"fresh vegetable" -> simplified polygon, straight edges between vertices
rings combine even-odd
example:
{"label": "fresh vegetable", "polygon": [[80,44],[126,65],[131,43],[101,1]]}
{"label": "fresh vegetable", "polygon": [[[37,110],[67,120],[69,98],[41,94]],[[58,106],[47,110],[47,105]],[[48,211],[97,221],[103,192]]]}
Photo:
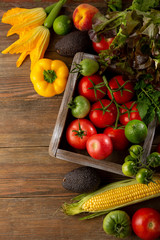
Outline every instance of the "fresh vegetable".
{"label": "fresh vegetable", "polygon": [[[9,47],[2,51],[3,54],[11,53],[12,54],[17,53],[21,53],[21,54],[16,63],[16,67],[20,67],[22,63],[27,56],[28,55],[30,55],[31,63],[31,70],[32,70],[35,64],[39,59],[44,57],[44,54],[49,44],[50,38],[50,33],[48,29],[46,27],[42,26],[38,26],[34,28],[31,28],[29,31],[21,29],[19,30],[19,34],[21,37],[12,44]],[[17,25],[15,24],[14,26],[16,27]],[[21,27],[23,28],[23,24]],[[22,37],[21,35],[22,33]]]}
{"label": "fresh vegetable", "polygon": [[113,149],[116,150],[122,150],[126,149],[129,143],[129,142],[125,136],[124,130],[125,129],[120,126],[117,127],[119,128],[109,127],[105,128],[104,133],[105,134],[109,137],[110,137],[113,145]]}
{"label": "fresh vegetable", "polygon": [[94,102],[98,100],[103,98],[106,95],[107,89],[105,85],[101,76],[97,74],[95,74],[91,76],[86,76],[82,77],[78,85],[78,91],[80,95],[82,95],[88,99],[89,101]]}
{"label": "fresh vegetable", "polygon": [[101,160],[106,158],[111,154],[113,150],[113,146],[110,138],[106,135],[102,133],[100,133],[94,135],[89,138],[88,139],[86,145],[87,152],[88,152],[90,156],[96,159]]}
{"label": "fresh vegetable", "polygon": [[110,211],[129,205],[139,202],[140,202],[153,198],[160,196],[160,179],[157,175],[154,179],[155,183],[151,182],[147,185],[142,184],[138,183],[135,179],[129,179],[109,184],[106,186],[96,191],[89,194],[83,194],[75,198],[75,202],[68,204],[67,203],[63,204],[63,210],[65,214],[69,215],[73,215],[78,214],[84,212],[88,212],[93,214],[84,217],[80,219],[87,219],[102,215],[107,213]]}
{"label": "fresh vegetable", "polygon": [[137,108],[137,103],[134,101],[129,101],[131,102],[127,102],[121,105],[120,110],[120,115],[119,120],[122,125],[126,125],[129,121],[137,119],[138,120],[142,120],[139,114],[139,112]]}
{"label": "fresh vegetable", "polygon": [[57,3],[57,2],[54,3],[48,6],[44,9],[47,14],[49,14],[53,8],[54,8]]}
{"label": "fresh vegetable", "polygon": [[[109,86],[113,93],[114,98],[116,102],[120,104],[125,103],[129,101],[133,98],[134,94],[134,84],[129,81],[124,81],[122,76],[120,75],[118,75],[114,77],[109,81]],[[112,96],[109,90],[109,88],[107,92],[109,98],[112,100]]]}
{"label": "fresh vegetable", "polygon": [[134,159],[138,159],[138,161],[141,157],[143,153],[143,147],[139,145],[132,145],[129,149],[130,156]]}
{"label": "fresh vegetable", "polygon": [[141,1],[135,0],[131,7],[123,11],[117,12],[109,12],[105,15],[98,13],[95,15],[94,20],[92,27],[92,32],[90,32],[90,37],[92,41],[100,36],[101,34],[106,35],[110,32],[110,35],[115,36],[114,40],[111,45],[111,47],[107,50],[102,51],[99,55],[100,57],[99,61],[101,64],[101,70],[104,71],[108,66],[116,68],[122,74],[133,81],[139,81],[142,79],[147,83],[151,83],[156,88],[160,88],[160,68],[159,61],[160,63],[159,36],[159,19],[160,11],[154,9],[150,9],[154,6],[157,6],[158,1],[154,1],[142,0]]}
{"label": "fresh vegetable", "polygon": [[64,188],[70,191],[78,193],[82,193],[91,192],[97,190],[101,182],[101,179],[99,173],[93,168],[85,166],[83,166],[75,169],[69,172],[64,176],[62,185],[63,185]]}
{"label": "fresh vegetable", "polygon": [[114,210],[116,211],[111,211],[111,212],[107,214],[103,221],[103,230],[109,235],[116,236],[114,237],[120,238],[122,239],[127,237],[130,236],[131,232],[131,220],[129,216],[125,211],[119,210]]}
{"label": "fresh vegetable", "polygon": [[132,4],[130,8],[131,9],[136,9],[141,11],[145,11],[146,12],[154,8],[158,7],[159,3],[159,0],[147,1],[149,0],[133,0]]}
{"label": "fresh vegetable", "polygon": [[122,9],[122,0],[105,0],[105,1],[107,4],[107,11],[121,11]]}
{"label": "fresh vegetable", "polygon": [[135,161],[126,161],[124,164],[123,162],[122,169],[123,174],[129,177],[135,176],[138,170],[137,165]]}
{"label": "fresh vegetable", "polygon": [[56,18],[53,23],[53,29],[56,34],[61,35],[65,35],[69,33],[72,29],[72,22],[70,17],[66,15],[61,15],[57,17]]}
{"label": "fresh vegetable", "polygon": [[156,210],[152,208],[139,208],[134,214],[132,218],[132,228],[136,235],[142,239],[145,240],[156,240],[160,235],[160,213]]}
{"label": "fresh vegetable", "polygon": [[131,155],[127,155],[124,160],[124,162],[132,161],[135,162],[135,160]]}
{"label": "fresh vegetable", "polygon": [[73,147],[77,149],[85,149],[86,147],[86,143],[89,137],[97,133],[97,131],[93,124],[88,120],[86,119],[76,119],[71,122],[67,128],[66,133],[66,138],[68,143]]}
{"label": "fresh vegetable", "polygon": [[139,81],[135,86],[135,88],[137,96],[137,107],[140,115],[143,121],[147,124],[149,124],[156,116],[159,122],[160,122],[160,91],[155,89],[152,84],[147,84],[143,81]]}
{"label": "fresh vegetable", "polygon": [[149,182],[154,181],[152,180],[153,176],[153,171],[149,170],[151,169],[145,168],[141,168],[136,174],[136,178],[137,182],[148,185],[148,183],[151,183]]}
{"label": "fresh vegetable", "polygon": [[104,128],[108,126],[108,125],[112,125],[115,122],[117,114],[117,110],[115,104],[110,101],[107,99],[102,99],[92,104],[91,109],[89,115],[89,117],[91,121],[96,127],[100,128]]}
{"label": "fresh vegetable", "polygon": [[109,49],[110,46],[114,38],[107,38],[107,39],[102,35],[101,37],[100,35],[100,40],[96,42],[92,41],[92,45],[94,50],[95,50],[95,52],[99,53],[103,50]]}
{"label": "fresh vegetable", "polygon": [[47,15],[46,14],[45,10],[42,8],[30,8],[32,9],[21,8],[15,7],[17,8],[13,8],[4,13],[2,19],[2,23],[4,23],[12,25],[11,29],[8,31],[7,36],[9,36],[15,34],[15,33],[19,35],[20,36],[37,27],[42,25],[44,22]]}
{"label": "fresh vegetable", "polygon": [[143,155],[144,151],[142,146],[138,145],[132,145],[129,149],[129,151],[130,155],[127,155],[124,160],[124,162],[122,166],[122,171],[124,175],[131,177],[135,177],[138,183],[149,185],[148,184],[153,181],[153,176],[154,172],[153,172],[152,168],[156,168],[156,167],[160,166],[160,154],[156,152],[154,152],[149,155],[145,161],[144,162]]}
{"label": "fresh vegetable", "polygon": [[128,140],[133,143],[138,144],[144,141],[147,135],[148,129],[146,125],[143,121],[137,120],[132,120],[130,121],[129,121],[125,127],[125,135]]}
{"label": "fresh vegetable", "polygon": [[147,164],[152,167],[155,168],[155,167],[159,167],[160,165],[160,153],[156,152],[152,152],[147,158]]}
{"label": "fresh vegetable", "polygon": [[63,56],[72,57],[78,52],[84,52],[88,51],[90,44],[91,46],[91,41],[89,37],[87,32],[77,31],[73,31],[68,34],[64,36],[59,40],[57,41],[55,45],[55,50],[56,48],[57,53]]}
{"label": "fresh vegetable", "polygon": [[53,25],[54,20],[55,20],[59,13],[62,7],[66,2],[68,0],[59,0],[56,4],[52,9],[48,15],[44,22],[44,26],[48,28],[51,28]]}
{"label": "fresh vegetable", "polygon": [[83,118],[87,116],[90,110],[91,105],[90,104],[90,103],[86,97],[80,95],[78,96],[77,96],[69,102],[68,106],[71,110],[72,115],[76,118]]}
{"label": "fresh vegetable", "polygon": [[90,76],[94,74],[98,71],[99,67],[99,65],[97,61],[93,59],[86,58],[84,59],[78,64],[75,63],[75,68],[71,71],[72,73],[79,72],[81,75],[86,76]]}
{"label": "fresh vegetable", "polygon": [[69,71],[66,65],[63,61],[59,60],[52,60],[43,58],[38,61],[34,66],[31,72],[30,77],[31,80],[33,84],[35,91],[40,95],[44,97],[51,97],[57,94],[59,94],[63,92],[65,88],[69,72]]}

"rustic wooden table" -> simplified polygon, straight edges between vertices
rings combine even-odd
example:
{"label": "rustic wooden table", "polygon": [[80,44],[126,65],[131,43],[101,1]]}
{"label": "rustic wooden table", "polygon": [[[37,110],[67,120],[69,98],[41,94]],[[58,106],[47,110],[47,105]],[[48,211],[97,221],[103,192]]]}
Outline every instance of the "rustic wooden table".
{"label": "rustic wooden table", "polygon": [[[61,210],[61,205],[76,195],[66,190],[62,186],[62,181],[65,174],[69,171],[80,166],[73,163],[63,161],[49,156],[48,149],[63,94],[50,98],[44,98],[37,95],[34,90],[30,80],[30,59],[28,57],[20,68],[16,68],[17,55],[4,55],[0,54],[0,240],[23,240],[27,239],[34,240],[92,240],[104,239],[113,240],[113,237],[106,236],[102,228],[102,223],[103,217],[84,221],[79,221],[79,216],[69,217],[64,216]],[[48,6],[52,2],[30,0],[26,1],[9,0],[0,0],[0,18],[7,9],[15,7],[23,7],[28,8]],[[46,58],[63,60],[70,69],[72,58],[62,57],[55,52],[54,46],[59,37],[52,32],[50,44],[45,55]],[[6,35],[10,25],[0,23],[0,52],[17,39],[16,34],[7,38]],[[156,199],[124,208],[131,216],[139,207],[153,207],[160,211],[160,197]],[[75,0],[73,1],[69,0],[61,12],[71,15],[74,8],[82,2]],[[106,182],[110,182],[121,179],[123,177],[106,172],[101,172],[102,176]],[[86,0],[86,2],[101,8],[105,6],[104,1]],[[133,235],[129,240],[138,239]]]}

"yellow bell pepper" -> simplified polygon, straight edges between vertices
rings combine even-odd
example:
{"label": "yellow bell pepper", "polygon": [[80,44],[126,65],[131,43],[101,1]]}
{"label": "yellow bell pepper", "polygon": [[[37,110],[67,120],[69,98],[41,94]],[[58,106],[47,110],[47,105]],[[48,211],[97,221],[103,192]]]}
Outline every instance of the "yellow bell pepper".
{"label": "yellow bell pepper", "polygon": [[44,97],[51,97],[57,94],[61,94],[64,91],[66,84],[68,78],[69,72],[68,68],[64,62],[60,60],[53,60],[42,58],[44,59],[41,59],[36,63],[31,71],[30,78],[36,92],[40,95]]}

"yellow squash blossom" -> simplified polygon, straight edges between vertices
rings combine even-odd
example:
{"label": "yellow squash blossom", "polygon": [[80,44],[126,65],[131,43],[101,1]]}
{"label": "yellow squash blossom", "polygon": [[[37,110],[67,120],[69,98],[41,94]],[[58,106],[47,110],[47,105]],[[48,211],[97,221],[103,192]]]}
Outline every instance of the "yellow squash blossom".
{"label": "yellow squash blossom", "polygon": [[44,97],[51,97],[57,94],[59,94],[63,92],[65,88],[69,73],[68,67],[66,65],[63,61],[59,60],[52,60],[43,58],[38,61],[34,66],[31,72],[30,77],[31,81],[33,84],[35,91],[40,95]]}
{"label": "yellow squash blossom", "polygon": [[19,8],[13,8],[4,13],[4,14],[2,18],[2,22],[4,23],[11,24],[12,26],[10,30],[8,31],[7,36],[9,36],[15,33],[21,36],[25,33],[24,32],[28,31],[34,28],[43,24],[46,18],[46,13],[43,8],[35,8],[31,9]]}
{"label": "yellow squash blossom", "polygon": [[50,38],[50,30],[43,26],[39,26],[37,27],[36,27],[27,32],[11,45],[9,47],[2,51],[3,54],[9,53],[12,54],[17,53],[15,54],[21,53],[21,54],[16,64],[18,68],[20,66],[28,54],[29,56],[30,54],[31,64],[31,69],[32,69],[35,63],[41,58],[43,58],[45,52],[48,46]]}

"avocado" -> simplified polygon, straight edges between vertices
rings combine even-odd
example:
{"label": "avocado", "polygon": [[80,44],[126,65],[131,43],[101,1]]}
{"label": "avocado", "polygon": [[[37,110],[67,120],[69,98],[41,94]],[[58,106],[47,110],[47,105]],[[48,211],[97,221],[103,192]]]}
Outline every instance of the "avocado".
{"label": "avocado", "polygon": [[78,193],[84,193],[91,192],[97,190],[101,182],[101,179],[98,173],[94,168],[84,166],[75,169],[67,173],[64,177],[62,185],[67,190]]}
{"label": "avocado", "polygon": [[90,46],[92,46],[92,43],[90,39],[87,31],[80,31],[74,30],[76,31],[71,32],[63,37],[55,44],[55,48],[58,54],[62,55],[63,56],[72,57],[78,52],[84,52],[89,50]]}

